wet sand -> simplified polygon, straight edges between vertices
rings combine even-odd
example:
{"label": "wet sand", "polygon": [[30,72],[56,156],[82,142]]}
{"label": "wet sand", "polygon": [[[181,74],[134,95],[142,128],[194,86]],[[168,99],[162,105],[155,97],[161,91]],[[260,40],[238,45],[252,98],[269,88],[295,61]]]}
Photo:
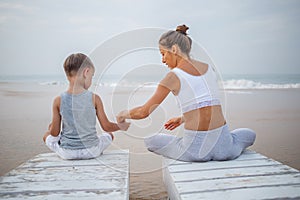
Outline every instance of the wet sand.
{"label": "wet sand", "polygon": [[[242,127],[252,128],[257,134],[257,139],[251,149],[298,169],[300,169],[300,122],[300,89],[287,89],[285,90],[259,90],[227,91],[224,100],[224,112],[228,123],[231,129]],[[67,86],[55,85],[40,85],[33,83],[0,83],[0,100],[1,104],[0,123],[0,149],[0,176],[37,154],[50,151],[42,143],[42,137],[51,119],[51,106],[53,98],[64,90]],[[167,199],[167,194],[162,182],[161,163],[161,157],[147,151],[143,143],[143,138],[157,132],[169,132],[162,129],[163,123],[171,117],[180,114],[174,99],[170,94],[166,101],[147,119],[133,122],[127,133],[119,131],[115,133],[115,140],[109,149],[129,149],[131,158],[130,167],[130,199]],[[130,89],[119,88],[115,89],[99,87],[90,89],[101,95],[109,119],[114,120],[114,115],[124,108],[142,104],[152,93],[154,89],[149,88],[132,93]],[[182,127],[170,133],[180,136]],[[98,127],[99,133],[102,130]]]}

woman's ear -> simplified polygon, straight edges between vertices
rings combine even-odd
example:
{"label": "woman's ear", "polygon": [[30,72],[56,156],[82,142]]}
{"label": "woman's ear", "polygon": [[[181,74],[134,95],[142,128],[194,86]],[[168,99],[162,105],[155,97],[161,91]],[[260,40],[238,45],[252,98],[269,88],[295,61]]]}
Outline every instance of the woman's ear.
{"label": "woman's ear", "polygon": [[178,52],[178,46],[177,45],[173,45],[171,48],[172,53],[177,54]]}

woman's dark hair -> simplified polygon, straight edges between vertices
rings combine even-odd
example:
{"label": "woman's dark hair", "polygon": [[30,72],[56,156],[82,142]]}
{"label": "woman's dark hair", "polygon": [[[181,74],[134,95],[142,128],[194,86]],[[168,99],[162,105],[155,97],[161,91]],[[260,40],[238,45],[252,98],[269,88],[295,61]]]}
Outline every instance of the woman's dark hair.
{"label": "woman's dark hair", "polygon": [[190,28],[185,25],[179,25],[181,26],[177,26],[176,31],[172,30],[169,31],[163,34],[160,38],[159,43],[160,45],[169,49],[174,45],[178,45],[182,53],[186,54],[189,58],[189,55],[191,50],[192,42],[191,38],[187,35],[187,30]]}

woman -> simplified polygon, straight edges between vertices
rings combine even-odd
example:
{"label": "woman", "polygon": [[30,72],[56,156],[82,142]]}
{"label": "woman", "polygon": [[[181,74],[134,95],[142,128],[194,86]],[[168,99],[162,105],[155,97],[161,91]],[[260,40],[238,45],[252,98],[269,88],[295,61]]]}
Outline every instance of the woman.
{"label": "woman", "polygon": [[159,48],[162,55],[162,62],[166,64],[171,70],[159,84],[153,96],[142,106],[134,108],[128,111],[123,111],[118,114],[117,119],[119,123],[123,122],[127,119],[142,119],[148,117],[163,100],[167,97],[170,92],[177,96],[183,116],[170,119],[165,125],[166,130],[172,130],[184,123],[184,136],[181,138],[166,134],[157,134],[145,139],[145,143],[149,151],[171,158],[186,161],[228,160],[237,158],[243,150],[253,144],[256,136],[252,130],[244,128],[235,130],[230,132],[223,115],[219,97],[219,91],[216,76],[213,68],[207,64],[190,58],[189,54],[191,50],[192,41],[187,35],[188,26],[183,25],[177,27],[176,31],[169,31],[163,34],[159,41]]}

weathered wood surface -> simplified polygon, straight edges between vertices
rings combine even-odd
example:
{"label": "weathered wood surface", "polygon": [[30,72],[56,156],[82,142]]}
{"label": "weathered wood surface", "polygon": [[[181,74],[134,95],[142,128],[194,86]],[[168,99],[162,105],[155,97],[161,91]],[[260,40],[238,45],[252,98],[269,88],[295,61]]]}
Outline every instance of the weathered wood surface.
{"label": "weathered wood surface", "polygon": [[167,189],[169,197],[172,200],[215,199],[231,199],[229,200],[240,199],[300,199],[300,172],[297,170],[250,150],[246,150],[239,158],[231,161],[216,161],[197,163],[193,163],[177,161],[171,160],[173,159],[164,158],[163,176],[165,185]]}
{"label": "weathered wood surface", "polygon": [[88,160],[63,160],[53,153],[40,154],[11,171],[6,175],[1,177],[0,188],[0,199],[78,199],[82,200],[89,199],[118,199],[125,200],[129,199],[129,154],[128,150],[105,151],[104,154],[97,158]]}

